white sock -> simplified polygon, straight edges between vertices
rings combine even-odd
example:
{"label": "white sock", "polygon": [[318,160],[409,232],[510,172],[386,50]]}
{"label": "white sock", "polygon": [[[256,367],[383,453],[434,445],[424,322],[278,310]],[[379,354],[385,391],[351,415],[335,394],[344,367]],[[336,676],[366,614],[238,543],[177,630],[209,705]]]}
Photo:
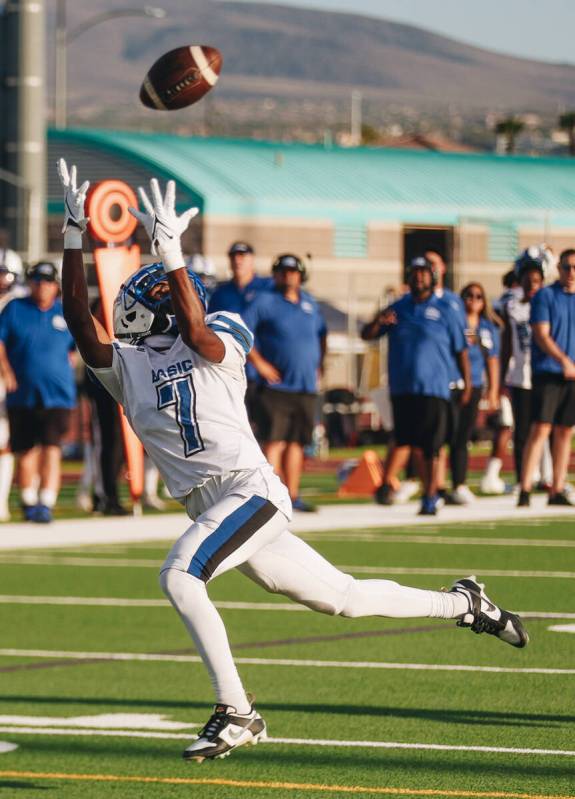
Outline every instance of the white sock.
{"label": "white sock", "polygon": [[8,516],[8,500],[12,482],[14,467],[14,458],[12,453],[5,453],[0,456],[0,515]]}
{"label": "white sock", "polygon": [[545,442],[541,459],[540,464],[541,479],[544,484],[551,485],[553,482],[553,465],[549,437]]}
{"label": "white sock", "polygon": [[378,615],[393,618],[407,618],[428,617],[449,619],[458,617],[469,610],[468,600],[461,594],[427,590],[408,587],[389,580],[353,580],[346,602],[341,615],[348,617],[358,617]]}
{"label": "white sock", "polygon": [[20,493],[21,499],[22,504],[26,506],[35,506],[38,502],[38,489],[34,486],[29,486],[21,489]]}
{"label": "white sock", "polygon": [[175,569],[167,569],[160,574],[160,582],[162,589],[182,619],[209,673],[218,704],[232,705],[240,715],[250,713],[250,706],[235,665],[222,619],[208,596],[205,583],[192,575]]}
{"label": "white sock", "polygon": [[45,488],[40,490],[39,495],[39,499],[41,504],[49,508],[53,508],[56,503],[57,497],[57,492],[52,489]]}

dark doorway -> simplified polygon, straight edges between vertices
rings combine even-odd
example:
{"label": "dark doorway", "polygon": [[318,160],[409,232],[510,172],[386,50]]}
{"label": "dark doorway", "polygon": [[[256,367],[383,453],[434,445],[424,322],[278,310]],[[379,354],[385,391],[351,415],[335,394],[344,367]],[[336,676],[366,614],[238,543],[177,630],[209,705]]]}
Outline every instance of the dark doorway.
{"label": "dark doorway", "polygon": [[447,266],[445,285],[451,289],[453,280],[453,228],[409,227],[404,227],[403,243],[404,249],[404,275],[408,265],[414,257],[421,256],[428,250],[434,250],[442,256]]}

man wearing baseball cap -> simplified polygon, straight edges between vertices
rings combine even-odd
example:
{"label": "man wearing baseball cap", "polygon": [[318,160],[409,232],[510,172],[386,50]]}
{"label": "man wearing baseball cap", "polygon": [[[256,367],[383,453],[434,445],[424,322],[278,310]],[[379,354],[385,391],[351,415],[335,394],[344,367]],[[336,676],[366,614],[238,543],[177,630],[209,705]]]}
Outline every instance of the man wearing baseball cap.
{"label": "man wearing baseball cap", "polygon": [[50,522],[60,486],[61,441],[68,429],[71,409],[75,404],[76,392],[70,354],[74,349],[74,342],[64,319],[59,294],[58,270],[53,262],[41,261],[32,266],[27,273],[30,296],[15,299],[8,304],[0,316],[0,372],[6,384],[11,448],[18,458],[18,480],[24,517],[28,521],[40,523]]}
{"label": "man wearing baseball cap", "polygon": [[272,290],[260,293],[250,305],[243,319],[255,335],[255,345],[248,357],[257,371],[260,386],[259,431],[266,457],[287,486],[294,510],[306,512],[316,509],[302,500],[299,491],[304,458],[304,446],[311,444],[315,419],[319,378],[326,351],[327,327],[317,301],[301,287],[307,278],[307,271],[302,260],[295,255],[287,253],[277,257],[272,266],[274,285]]}
{"label": "man wearing baseball cap", "polygon": [[241,315],[259,291],[270,289],[274,282],[268,277],[263,277],[256,275],[255,268],[254,249],[249,243],[242,241],[235,241],[228,249],[228,254],[232,276],[230,280],[220,284],[211,297],[209,304],[209,313],[220,311],[230,311]]}
{"label": "man wearing baseball cap", "polygon": [[[209,300],[208,310],[210,314],[219,311],[225,311],[237,313],[243,316],[250,304],[259,293],[273,288],[273,278],[258,276],[255,271],[254,248],[246,241],[236,241],[229,246],[228,253],[232,278],[217,287]],[[246,366],[247,387],[245,400],[249,418],[255,435],[259,438],[260,411],[258,377],[257,371],[251,363],[247,361]]]}

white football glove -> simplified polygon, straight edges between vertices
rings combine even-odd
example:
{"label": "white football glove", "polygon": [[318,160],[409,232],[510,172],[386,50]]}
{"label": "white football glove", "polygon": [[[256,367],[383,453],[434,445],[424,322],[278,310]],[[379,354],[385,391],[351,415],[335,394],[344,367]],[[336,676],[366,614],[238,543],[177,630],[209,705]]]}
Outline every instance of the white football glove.
{"label": "white football glove", "polygon": [[77,182],[76,165],[72,166],[69,172],[65,159],[59,158],[57,165],[58,174],[65,193],[64,194],[65,215],[62,231],[64,235],[64,245],[66,249],[81,249],[81,237],[87,226],[89,220],[85,215],[84,207],[87,192],[90,184],[87,180],[77,189]]}
{"label": "white football glove", "polygon": [[190,208],[179,217],[175,212],[175,183],[172,179],[167,182],[165,194],[163,199],[157,179],[153,178],[150,182],[150,187],[153,203],[149,199],[144,189],[140,186],[138,190],[145,213],[133,208],[129,208],[130,213],[143,224],[150,238],[152,254],[160,257],[163,263],[165,271],[169,272],[185,266],[180,239],[190,222],[199,212],[199,208]]}

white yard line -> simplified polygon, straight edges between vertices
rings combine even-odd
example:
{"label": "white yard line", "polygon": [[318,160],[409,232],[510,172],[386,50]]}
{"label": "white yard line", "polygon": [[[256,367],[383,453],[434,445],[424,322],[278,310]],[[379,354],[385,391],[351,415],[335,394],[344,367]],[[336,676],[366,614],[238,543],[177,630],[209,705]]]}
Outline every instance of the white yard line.
{"label": "white yard line", "polygon": [[[575,572],[567,571],[519,570],[478,569],[474,567],[457,569],[433,567],[404,567],[382,566],[346,565],[337,565],[336,568],[346,572],[358,574],[407,575],[420,575],[439,576],[446,575],[459,576],[467,574],[477,573],[483,577],[528,578],[565,579],[575,579]],[[0,553],[0,564],[43,565],[74,567],[152,568],[159,569],[163,562],[162,560],[143,559],[111,558],[47,555],[12,554]]]}
{"label": "white yard line", "polygon": [[[481,746],[477,745],[455,745],[428,743],[381,741],[342,740],[269,737],[264,742],[269,745],[274,744],[301,746],[310,746],[350,748],[400,749],[407,750],[475,752],[526,755],[575,757],[575,751],[571,750]],[[106,737],[116,737],[181,740],[190,740],[191,734],[154,732],[144,731],[65,728],[51,728],[0,726],[0,732],[21,735],[40,735]]]}
{"label": "white yard line", "polygon": [[447,575],[460,576],[466,574],[478,573],[482,577],[529,578],[570,579],[575,578],[575,572],[569,571],[557,571],[503,570],[468,568],[459,569],[430,567],[421,568],[417,567],[399,567],[344,565],[336,567],[343,571],[359,574],[408,575],[423,575],[436,576]]}
{"label": "white yard line", "polygon": [[329,542],[377,543],[381,544],[392,543],[407,543],[411,544],[467,546],[530,547],[557,548],[575,548],[575,540],[560,540],[517,538],[505,539],[498,537],[471,537],[467,538],[429,535],[390,535],[386,533],[377,534],[348,532],[345,531],[341,533],[316,533],[302,534],[302,538],[308,541]]}
{"label": "white yard line", "polygon": [[[15,595],[0,595],[0,604],[47,605],[62,605],[100,607],[132,607],[139,608],[143,607],[166,608],[172,607],[166,599],[141,599],[101,597],[37,596]],[[214,603],[216,607],[226,610],[244,610],[296,612],[309,611],[309,608],[293,603],[281,603],[218,601]]]}
{"label": "white yard line", "polygon": [[[132,607],[139,608],[143,607],[166,608],[171,607],[168,601],[161,599],[92,597],[7,595],[0,595],[0,604],[45,605],[79,606],[98,607]],[[267,611],[286,612],[309,612],[310,608],[294,603],[281,603],[221,601],[213,602],[217,608],[227,610]],[[575,613],[567,612],[525,611],[517,611],[523,618],[542,619],[568,619],[575,618]]]}
{"label": "white yard line", "polygon": [[[435,664],[368,661],[336,661],[293,659],[277,659],[237,657],[234,662],[245,665],[278,666],[291,666],[311,668],[336,668],[433,671],[523,674],[575,675],[575,669],[538,668],[540,667],[520,668],[450,664]],[[2,648],[0,652],[0,657],[97,660],[141,662],[201,663],[201,657],[194,655],[183,655],[107,652],[88,652]]]}

